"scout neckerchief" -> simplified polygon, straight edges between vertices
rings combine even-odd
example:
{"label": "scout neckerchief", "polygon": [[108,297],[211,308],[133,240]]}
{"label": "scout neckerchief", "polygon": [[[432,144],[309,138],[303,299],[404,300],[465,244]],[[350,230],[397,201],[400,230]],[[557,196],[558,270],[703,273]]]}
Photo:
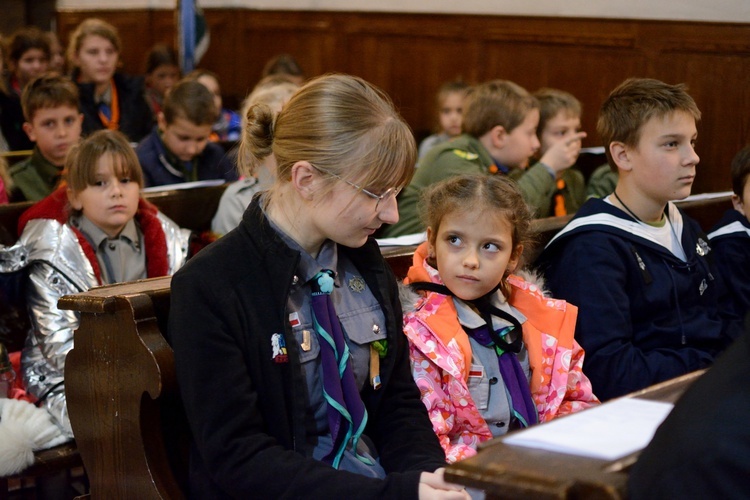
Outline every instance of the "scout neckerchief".
{"label": "scout neckerchief", "polygon": [[356,453],[358,441],[367,423],[368,418],[367,411],[359,393],[353,370],[348,347],[330,295],[334,286],[334,271],[324,268],[311,279],[313,320],[314,329],[319,337],[324,396],[327,403],[327,415],[333,443],[332,450],[322,459],[337,469],[350,442],[357,458],[364,463],[372,465],[370,460]]}
{"label": "scout neckerchief", "polygon": [[106,128],[110,130],[119,130],[119,124],[120,114],[117,88],[113,79],[110,80],[110,104],[103,100],[98,103],[98,114],[101,121]]}
{"label": "scout neckerchief", "polygon": [[565,204],[564,194],[566,187],[566,182],[561,178],[556,179],[556,190],[553,197],[554,203],[554,216],[562,216],[567,215],[567,212]]}
{"label": "scout neckerchief", "polygon": [[[498,287],[481,297],[471,301],[463,301],[475,307],[486,324],[478,328],[463,327],[465,332],[472,338],[483,346],[494,349],[498,359],[498,365],[507,391],[511,401],[512,422],[510,428],[525,427],[538,423],[538,414],[532,398],[528,380],[516,356],[520,351],[523,345],[523,339],[522,328],[518,320],[512,315],[492,305],[491,298],[497,291]],[[445,295],[454,296],[452,292],[444,285],[425,282],[417,282],[410,285],[413,290],[422,290],[431,291]],[[506,320],[512,325],[495,330],[493,327],[492,316]],[[511,332],[515,332],[515,337],[510,343],[506,340]]]}

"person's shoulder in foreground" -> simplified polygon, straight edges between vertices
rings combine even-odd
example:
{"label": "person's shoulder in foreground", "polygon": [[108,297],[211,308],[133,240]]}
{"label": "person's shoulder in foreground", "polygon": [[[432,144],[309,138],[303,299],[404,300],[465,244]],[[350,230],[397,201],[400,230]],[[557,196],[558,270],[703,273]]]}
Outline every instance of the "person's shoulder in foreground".
{"label": "person's shoulder in foreground", "polygon": [[628,487],[629,497],[634,500],[671,498],[690,499],[747,499],[750,495],[750,428],[742,417],[750,412],[750,386],[746,383],[750,377],[750,324],[746,324],[746,331],[686,393],[679,399],[671,413],[658,429],[651,443],[646,447],[631,471]]}

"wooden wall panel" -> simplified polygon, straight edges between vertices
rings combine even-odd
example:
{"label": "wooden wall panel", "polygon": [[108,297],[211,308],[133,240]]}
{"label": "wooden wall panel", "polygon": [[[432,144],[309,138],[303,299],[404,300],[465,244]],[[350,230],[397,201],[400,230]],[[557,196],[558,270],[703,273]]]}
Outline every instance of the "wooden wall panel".
{"label": "wooden wall panel", "polygon": [[[435,123],[434,93],[443,82],[460,77],[472,83],[499,78],[512,79],[532,91],[545,85],[571,91],[584,105],[583,127],[589,134],[584,146],[600,145],[595,130],[596,115],[601,102],[616,85],[629,76],[655,77],[671,83],[686,82],[703,112],[698,149],[702,162],[694,192],[729,189],[726,171],[733,154],[750,139],[750,24],[745,24],[493,16],[284,11],[264,11],[241,9],[206,9],[206,15],[213,40],[201,65],[220,74],[226,102],[236,107],[259,78],[265,60],[280,52],[292,53],[310,76],[332,71],[354,73],[382,87],[390,95],[419,138],[429,132]],[[123,67],[126,72],[141,72],[143,55],[156,40],[171,40],[175,33],[172,11],[140,11],[60,12],[57,19],[64,38],[82,18],[98,14],[121,29],[124,44]]]}

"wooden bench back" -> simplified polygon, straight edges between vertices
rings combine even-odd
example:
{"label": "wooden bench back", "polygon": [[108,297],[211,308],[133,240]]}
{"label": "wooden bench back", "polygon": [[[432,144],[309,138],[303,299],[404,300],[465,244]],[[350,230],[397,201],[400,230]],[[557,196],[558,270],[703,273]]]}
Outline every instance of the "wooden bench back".
{"label": "wooden bench back", "polygon": [[170,276],[102,287],[78,295],[63,297],[59,303],[59,308],[78,310],[81,316],[80,326],[75,335],[75,346],[66,358],[66,390],[69,414],[77,445],[90,481],[92,496],[106,498],[183,498],[186,465],[184,461],[186,440],[179,438],[180,421],[163,424],[162,418],[177,418],[181,413],[177,391],[173,353],[165,338],[169,310]]}

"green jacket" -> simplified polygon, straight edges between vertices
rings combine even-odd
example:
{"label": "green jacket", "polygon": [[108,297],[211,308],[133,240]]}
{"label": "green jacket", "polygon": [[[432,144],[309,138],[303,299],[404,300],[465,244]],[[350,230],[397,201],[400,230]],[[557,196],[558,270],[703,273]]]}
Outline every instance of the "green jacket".
{"label": "green jacket", "polygon": [[596,168],[589,178],[589,183],[587,189],[587,197],[604,198],[613,192],[617,184],[619,176],[617,172],[613,172],[608,163]]}
{"label": "green jacket", "polygon": [[[411,182],[398,198],[399,222],[384,229],[382,237],[392,237],[417,233],[426,230],[419,217],[418,204],[422,190],[435,183],[456,175],[482,173],[491,175],[496,169],[493,159],[478,139],[472,136],[465,134],[433,147],[420,161]],[[538,216],[545,217],[552,214],[552,200],[556,190],[556,181],[543,164],[537,163],[526,169],[512,169],[508,175],[517,182],[524,198]],[[571,213],[580,207],[585,199],[585,185],[583,175],[577,170],[568,169],[563,176],[567,186],[565,196],[567,211]]]}
{"label": "green jacket", "polygon": [[[546,166],[540,161],[525,169],[512,168],[508,175],[517,182],[525,200],[533,210],[535,217],[541,218],[554,216],[554,197],[557,191],[556,179],[550,173]],[[585,180],[583,174],[574,167],[562,171],[561,178],[565,183],[565,187],[562,193],[565,204],[566,212],[570,214],[574,213],[582,206],[586,199],[585,186]]]}
{"label": "green jacket", "polygon": [[24,200],[33,201],[39,201],[51,193],[59,182],[62,168],[54,165],[45,158],[36,146],[33,151],[32,156],[14,165],[10,169],[10,174],[14,184],[12,198],[13,201],[20,201]]}

